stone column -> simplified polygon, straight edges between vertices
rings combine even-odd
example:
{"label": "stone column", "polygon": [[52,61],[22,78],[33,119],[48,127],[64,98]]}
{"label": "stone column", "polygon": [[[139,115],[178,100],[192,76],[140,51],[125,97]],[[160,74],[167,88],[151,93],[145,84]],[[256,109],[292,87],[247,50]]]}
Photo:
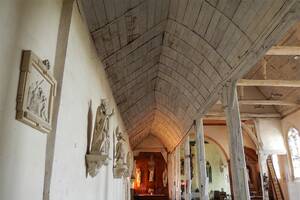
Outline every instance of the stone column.
{"label": "stone column", "polygon": [[185,177],[186,181],[185,192],[185,200],[191,200],[191,168],[190,151],[190,140],[188,135],[185,141],[184,150],[185,159],[184,161],[185,167]]}
{"label": "stone column", "polygon": [[196,144],[197,156],[198,172],[198,176],[200,195],[200,200],[207,200],[208,198],[208,192],[206,188],[206,179],[207,175],[206,174],[206,169],[205,150],[204,136],[203,125],[203,120],[201,119],[197,119],[196,121],[195,119],[196,137]]}
{"label": "stone column", "polygon": [[236,82],[231,82],[224,86],[222,96],[222,101],[226,118],[227,128],[228,128],[230,156],[232,180],[232,184],[234,199],[241,200],[249,200],[250,198],[248,183],[246,165],[245,161],[244,148],[243,142],[241,125],[239,109],[237,94],[236,89]]}

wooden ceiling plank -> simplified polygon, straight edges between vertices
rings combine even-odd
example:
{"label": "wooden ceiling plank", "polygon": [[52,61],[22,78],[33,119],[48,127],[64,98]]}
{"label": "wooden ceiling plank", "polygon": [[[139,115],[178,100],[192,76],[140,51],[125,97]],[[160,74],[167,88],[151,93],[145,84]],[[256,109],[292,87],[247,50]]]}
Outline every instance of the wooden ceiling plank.
{"label": "wooden ceiling plank", "polygon": [[114,18],[115,20],[116,15],[115,17],[116,12],[115,14],[115,8],[114,1],[108,0],[104,0],[104,4],[106,12],[107,17],[109,22],[113,20]]}
{"label": "wooden ceiling plank", "polygon": [[[98,20],[99,26],[100,27],[104,26],[107,22],[106,14],[104,5],[103,1],[93,0],[92,0],[95,12],[96,18]],[[88,14],[90,12],[89,10]]]}
{"label": "wooden ceiling plank", "polygon": [[152,28],[154,26],[155,16],[155,5],[156,1],[154,0],[151,0],[147,1],[147,28],[148,30]]}

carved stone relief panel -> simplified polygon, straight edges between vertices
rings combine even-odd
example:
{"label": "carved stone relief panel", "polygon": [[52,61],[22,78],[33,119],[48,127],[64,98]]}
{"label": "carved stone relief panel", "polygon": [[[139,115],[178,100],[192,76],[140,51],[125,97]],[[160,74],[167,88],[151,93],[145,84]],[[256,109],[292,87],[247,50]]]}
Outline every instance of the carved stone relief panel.
{"label": "carved stone relief panel", "polygon": [[33,52],[29,50],[23,51],[20,74],[18,90],[17,97],[17,108],[16,119],[32,127],[45,133],[49,133],[52,128],[52,110],[54,98],[56,94],[56,82],[53,76],[49,73],[48,68],[41,59],[36,56]]}

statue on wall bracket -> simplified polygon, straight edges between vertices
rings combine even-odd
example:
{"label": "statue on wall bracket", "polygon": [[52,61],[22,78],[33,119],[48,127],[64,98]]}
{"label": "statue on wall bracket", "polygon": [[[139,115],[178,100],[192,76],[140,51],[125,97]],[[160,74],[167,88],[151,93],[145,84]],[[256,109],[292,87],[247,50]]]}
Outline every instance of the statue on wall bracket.
{"label": "statue on wall bracket", "polygon": [[126,158],[126,162],[127,168],[126,172],[124,174],[125,177],[129,177],[129,178],[131,177],[133,173],[133,169],[134,161],[133,153],[132,151],[128,151]]}
{"label": "statue on wall bracket", "polygon": [[108,164],[108,160],[110,160],[109,155],[110,143],[109,126],[109,122],[110,118],[114,113],[114,109],[113,109],[109,112],[107,107],[107,100],[105,99],[101,99],[101,103],[99,107],[98,105],[96,116],[94,127],[94,130],[91,139],[91,144],[86,155],[87,168],[88,174],[92,177],[96,176],[97,175],[99,170],[103,165],[107,165]]}
{"label": "statue on wall bracket", "polygon": [[[128,172],[128,167],[126,162],[125,161],[126,157],[126,153],[125,144],[126,141],[123,136],[122,132],[119,131],[119,127],[117,125],[115,132],[113,140],[114,142],[114,168],[113,170],[115,179],[116,178],[120,178],[125,177]],[[115,145],[115,141],[116,139],[116,143]]]}

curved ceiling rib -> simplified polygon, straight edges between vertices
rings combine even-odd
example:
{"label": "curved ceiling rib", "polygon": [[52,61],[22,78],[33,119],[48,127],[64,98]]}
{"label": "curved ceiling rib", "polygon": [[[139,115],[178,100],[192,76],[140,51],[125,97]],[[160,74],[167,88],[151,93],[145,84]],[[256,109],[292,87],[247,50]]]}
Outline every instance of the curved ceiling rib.
{"label": "curved ceiling rib", "polygon": [[229,78],[247,72],[272,44],[293,24],[293,20],[287,20],[297,14],[290,9],[299,9],[299,2],[278,0],[270,1],[251,1],[229,0],[216,1],[212,0],[126,0],[105,0],[101,1],[91,0],[86,0],[81,2],[89,28],[99,55],[104,63],[107,74],[116,102],[121,113],[133,147],[150,134],[157,136],[170,151],[176,145],[195,118],[203,114],[216,99],[219,91]]}

